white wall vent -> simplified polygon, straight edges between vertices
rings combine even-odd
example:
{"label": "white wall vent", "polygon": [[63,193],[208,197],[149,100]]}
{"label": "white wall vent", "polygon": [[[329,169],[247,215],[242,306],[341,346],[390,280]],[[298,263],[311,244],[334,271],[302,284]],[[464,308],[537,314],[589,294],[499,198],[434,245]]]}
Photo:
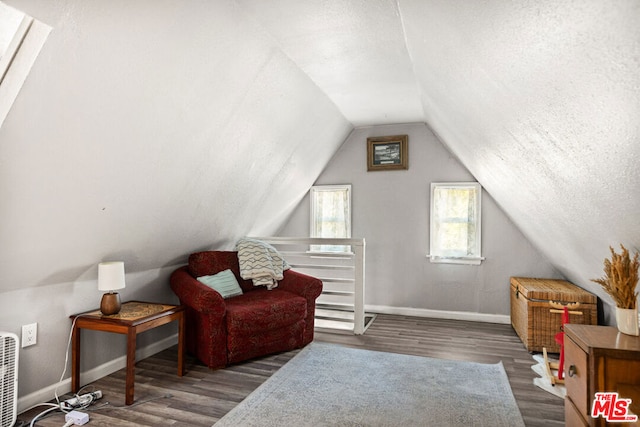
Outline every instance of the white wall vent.
{"label": "white wall vent", "polygon": [[14,425],[17,417],[18,379],[18,338],[16,334],[5,332],[0,332],[0,427],[10,427]]}

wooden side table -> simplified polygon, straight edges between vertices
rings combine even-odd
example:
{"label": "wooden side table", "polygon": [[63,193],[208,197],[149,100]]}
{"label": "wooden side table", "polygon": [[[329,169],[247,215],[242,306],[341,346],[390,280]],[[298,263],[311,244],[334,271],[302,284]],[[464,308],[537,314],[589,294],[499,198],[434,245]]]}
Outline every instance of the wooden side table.
{"label": "wooden side table", "polygon": [[125,402],[127,406],[133,403],[134,397],[136,339],[137,334],[177,320],[179,324],[178,343],[178,376],[184,376],[185,352],[185,310],[184,306],[169,305],[135,301],[123,303],[120,312],[114,315],[104,315],[98,310],[69,316],[73,320],[72,341],[72,367],[71,388],[74,393],[80,390],[80,335],[81,329],[86,329],[123,334],[127,335],[126,379]]}

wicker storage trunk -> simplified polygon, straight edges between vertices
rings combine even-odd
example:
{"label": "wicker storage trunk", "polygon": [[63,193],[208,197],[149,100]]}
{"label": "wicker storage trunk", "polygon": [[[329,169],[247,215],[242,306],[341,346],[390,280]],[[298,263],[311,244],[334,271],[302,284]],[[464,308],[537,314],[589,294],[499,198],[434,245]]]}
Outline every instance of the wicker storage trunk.
{"label": "wicker storage trunk", "polygon": [[564,305],[571,303],[579,302],[581,306],[570,311],[582,312],[582,315],[570,314],[570,323],[585,324],[597,324],[597,297],[567,281],[550,279],[511,277],[511,324],[529,352],[541,352],[545,346],[549,353],[559,353],[560,347],[555,341],[555,334],[561,331],[562,319],[562,313],[552,313],[549,301],[559,302]]}

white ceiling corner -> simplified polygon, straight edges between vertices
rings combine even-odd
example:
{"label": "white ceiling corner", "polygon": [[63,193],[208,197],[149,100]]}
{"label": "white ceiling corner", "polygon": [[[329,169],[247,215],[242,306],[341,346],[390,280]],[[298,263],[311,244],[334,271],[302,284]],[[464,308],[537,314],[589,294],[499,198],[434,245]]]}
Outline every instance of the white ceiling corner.
{"label": "white ceiling corner", "polygon": [[239,4],[247,10],[274,38],[284,53],[302,69],[309,77],[334,103],[347,119],[355,126],[416,122],[424,122],[419,89],[407,47],[397,2],[393,0],[345,1],[341,0],[319,1],[275,0],[267,2],[256,0],[238,0]]}

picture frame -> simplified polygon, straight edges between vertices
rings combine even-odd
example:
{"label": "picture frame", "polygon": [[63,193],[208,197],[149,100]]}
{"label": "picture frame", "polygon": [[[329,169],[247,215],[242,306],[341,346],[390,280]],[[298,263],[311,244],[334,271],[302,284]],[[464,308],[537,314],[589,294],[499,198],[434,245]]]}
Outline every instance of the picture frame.
{"label": "picture frame", "polygon": [[408,135],[396,135],[392,136],[372,137],[367,138],[367,171],[397,170],[408,169]]}

